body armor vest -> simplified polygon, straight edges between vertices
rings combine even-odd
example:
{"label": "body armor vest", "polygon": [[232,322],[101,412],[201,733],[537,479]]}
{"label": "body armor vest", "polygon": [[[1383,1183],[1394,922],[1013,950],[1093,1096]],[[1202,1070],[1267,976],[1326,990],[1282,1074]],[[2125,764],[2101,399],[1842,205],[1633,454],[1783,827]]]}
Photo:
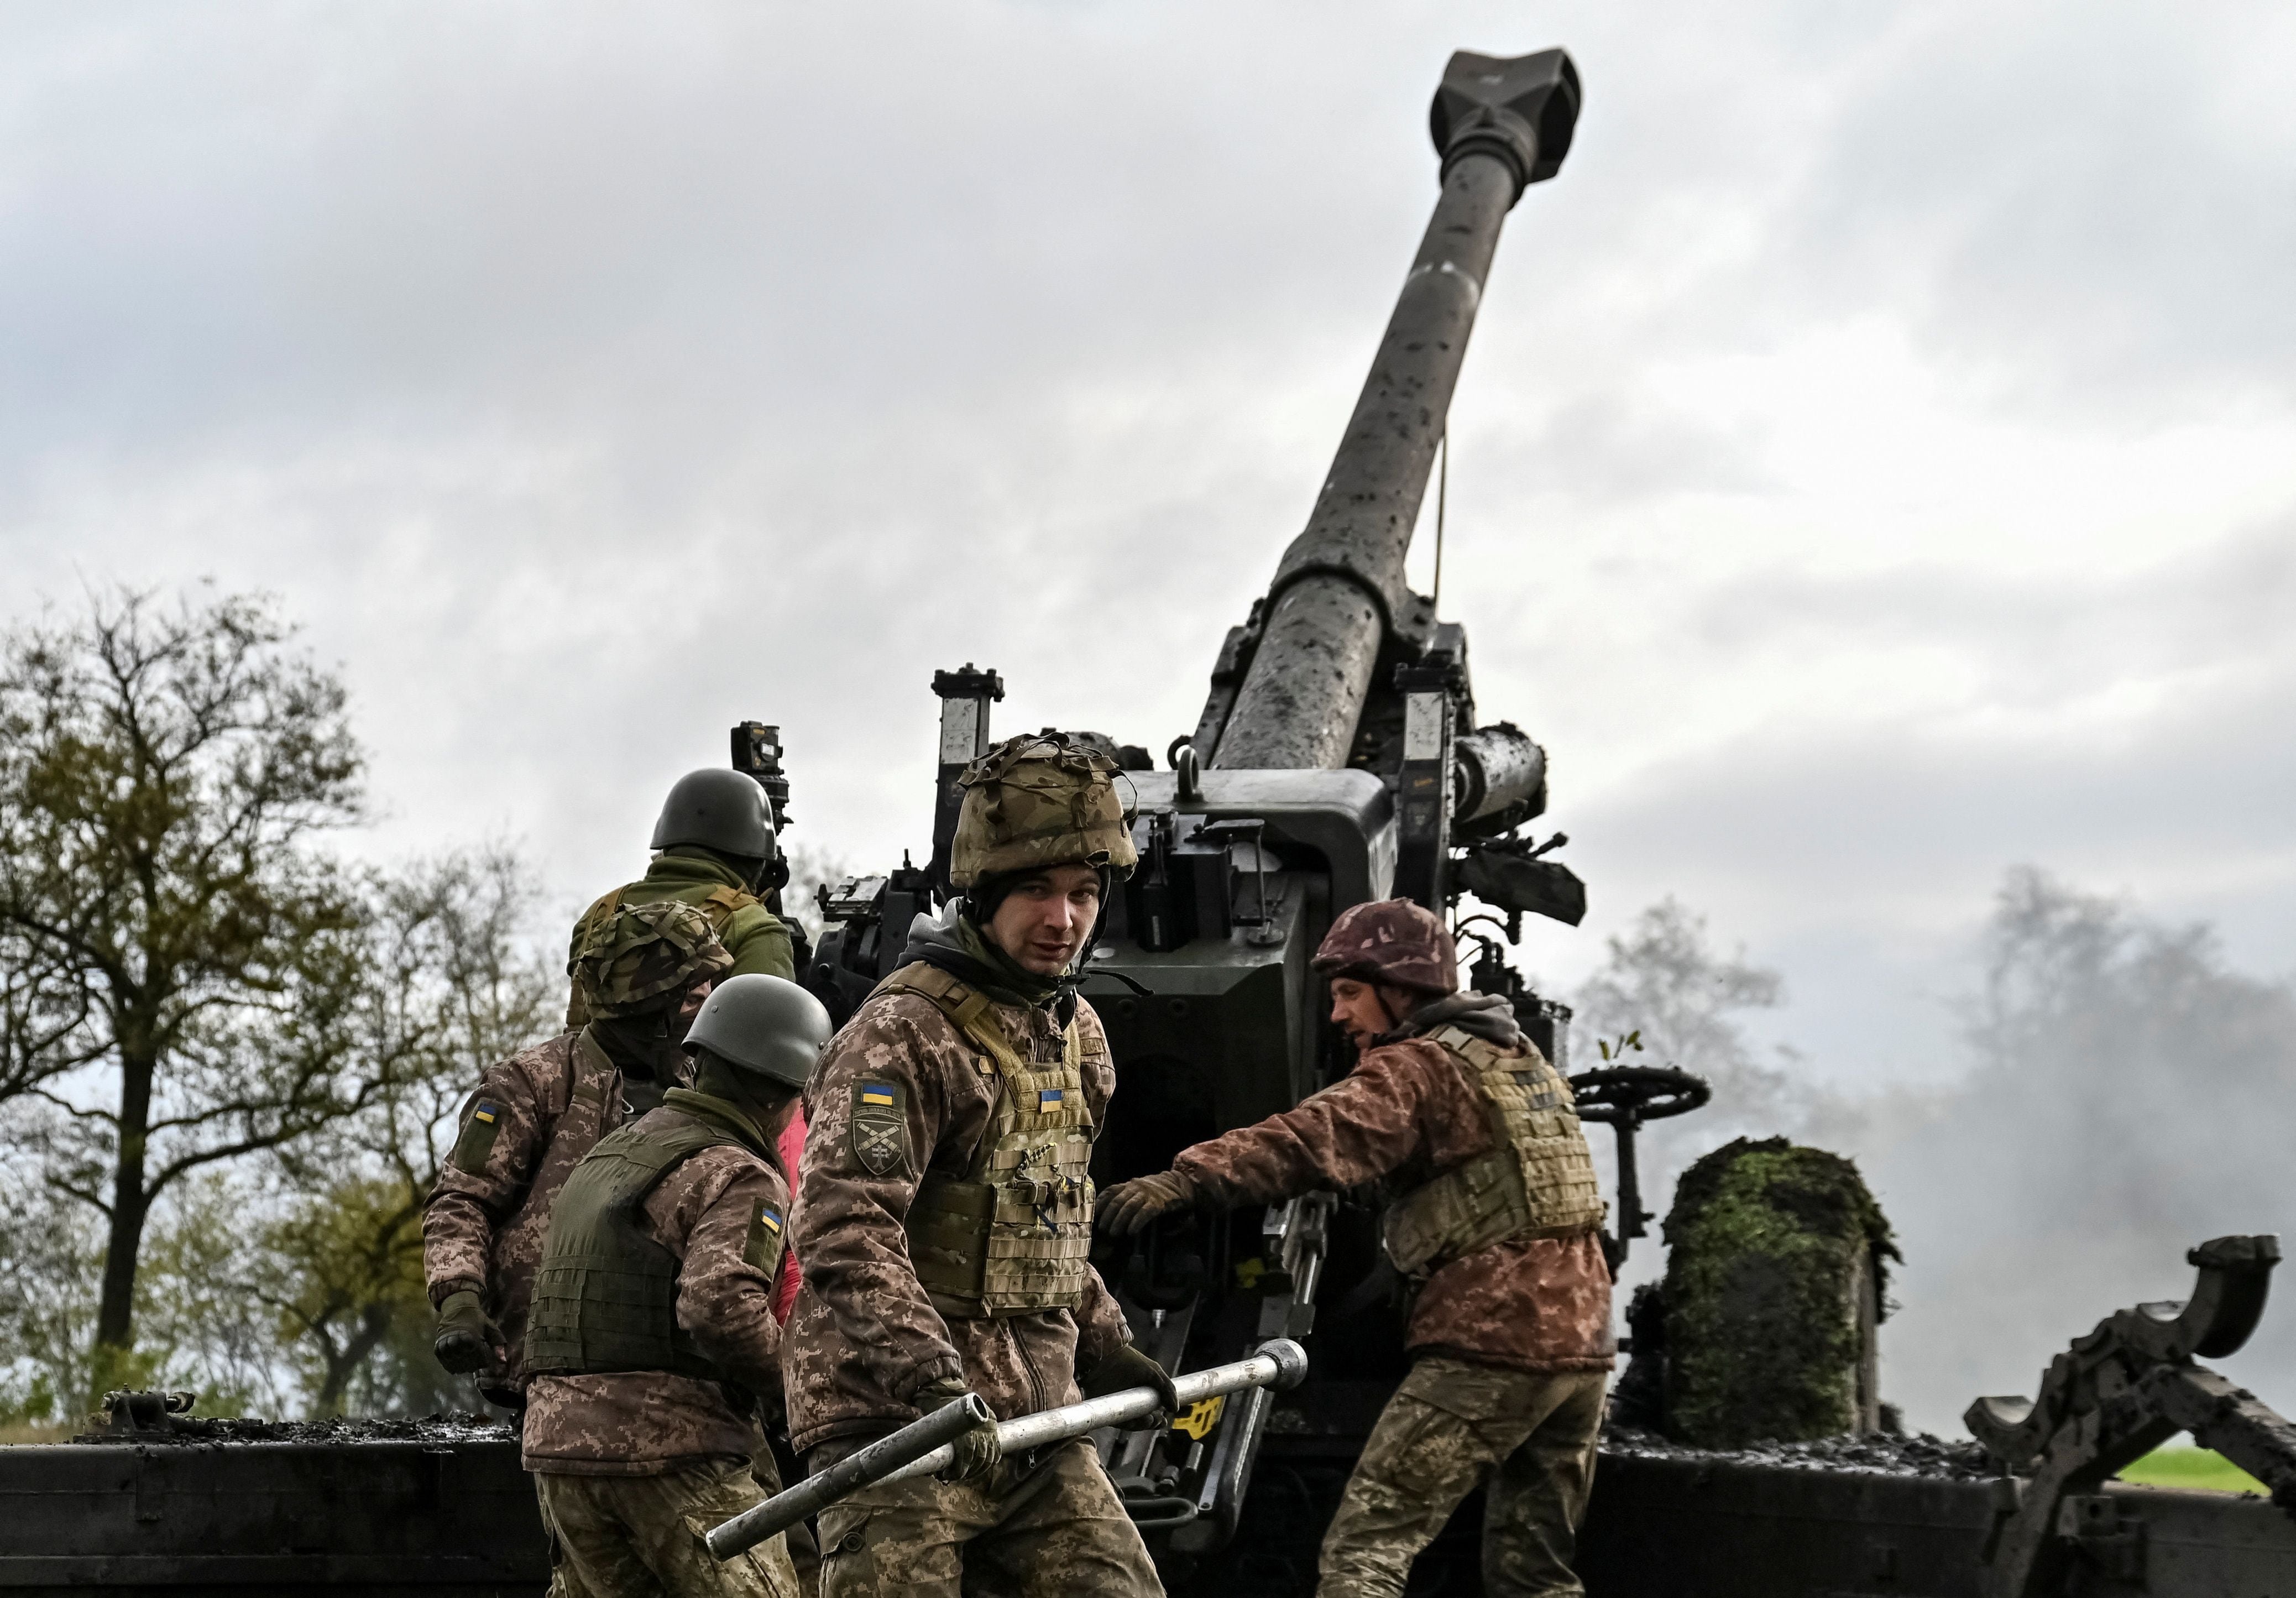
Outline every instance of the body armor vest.
{"label": "body armor vest", "polygon": [[1606,1211],[1569,1082],[1533,1047],[1513,1054],[1453,1026],[1435,1031],[1430,1038],[1459,1062],[1484,1101],[1496,1147],[1437,1176],[1391,1204],[1382,1220],[1382,1242],[1394,1266],[1406,1274],[1423,1273],[1498,1242],[1524,1237],[1571,1235],[1599,1227]]}
{"label": "body armor vest", "polygon": [[701,1124],[671,1128],[636,1123],[603,1138],[570,1176],[556,1200],[529,1313],[524,1369],[531,1375],[658,1371],[712,1381],[722,1375],[676,1321],[680,1259],[644,1232],[638,1212],[648,1196],[684,1160],[709,1148],[733,1144],[758,1151],[750,1138],[734,1129],[718,1102],[682,1090],[671,1090],[669,1105],[701,1118]]}
{"label": "body armor vest", "polygon": [[996,1078],[990,1123],[960,1178],[929,1168],[920,1184],[905,1221],[912,1264],[933,1306],[944,1315],[971,1318],[1076,1308],[1081,1302],[1091,1236],[1094,1191],[1088,1175],[1094,1126],[1083,1090],[1080,1030],[1071,1020],[1061,1058],[1051,1062],[1024,1060],[986,997],[935,967],[920,961],[893,974],[877,991],[914,993],[934,1004],[984,1056],[980,1069]]}

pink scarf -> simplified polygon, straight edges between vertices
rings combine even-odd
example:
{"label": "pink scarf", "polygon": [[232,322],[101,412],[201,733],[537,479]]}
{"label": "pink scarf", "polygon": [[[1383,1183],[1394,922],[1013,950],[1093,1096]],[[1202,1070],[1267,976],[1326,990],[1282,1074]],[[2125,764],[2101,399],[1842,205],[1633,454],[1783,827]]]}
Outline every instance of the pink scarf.
{"label": "pink scarf", "polygon": [[[791,1195],[791,1216],[785,1217],[785,1238],[788,1234],[787,1223],[794,1219],[794,1198],[799,1180],[800,1164],[808,1128],[802,1105],[794,1110],[790,1121],[777,1141],[776,1149],[786,1174]],[[797,1294],[800,1275],[793,1252],[786,1252],[775,1286],[773,1309],[777,1323],[786,1323]]]}

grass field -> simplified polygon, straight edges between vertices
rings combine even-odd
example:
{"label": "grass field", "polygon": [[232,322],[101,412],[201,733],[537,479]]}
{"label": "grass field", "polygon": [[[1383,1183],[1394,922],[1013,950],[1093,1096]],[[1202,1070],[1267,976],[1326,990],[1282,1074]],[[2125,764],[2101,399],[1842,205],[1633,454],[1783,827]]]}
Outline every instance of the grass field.
{"label": "grass field", "polygon": [[67,1423],[25,1422],[0,1426],[0,1445],[13,1444],[52,1444],[66,1442],[80,1427]]}
{"label": "grass field", "polygon": [[2259,1482],[2213,1451],[2190,1446],[2162,1447],[2120,1472],[2120,1480],[2160,1487],[2232,1492],[2262,1492]]}

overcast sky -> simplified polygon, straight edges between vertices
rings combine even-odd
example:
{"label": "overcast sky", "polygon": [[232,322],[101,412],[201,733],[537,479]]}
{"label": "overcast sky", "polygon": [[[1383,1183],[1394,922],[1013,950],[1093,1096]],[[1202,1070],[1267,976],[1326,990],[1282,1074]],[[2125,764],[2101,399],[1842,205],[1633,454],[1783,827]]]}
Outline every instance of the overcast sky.
{"label": "overcast sky", "polygon": [[1639,907],[1672,892],[1788,980],[1775,1026],[1829,1083],[1938,1078],[1958,1061],[1946,1012],[1990,891],[2014,862],[2222,928],[2236,963],[2285,972],[2296,929],[2296,12],[2276,5],[1124,4],[548,4],[8,5],[0,21],[0,612],[17,618],[98,581],[273,588],[352,686],[393,853],[492,835],[522,840],[569,907],[633,873],[663,786],[751,717],[785,727],[800,841],[877,864],[925,838],[935,668],[974,660],[1006,676],[999,726],[1087,725],[1158,749],[1194,725],[1210,660],[1306,516],[1435,193],[1423,108],[1450,50],[1571,49],[1587,98],[1569,163],[1511,217],[1456,403],[1443,611],[1469,627],[1480,707],[1547,743],[1554,807],[1595,906],[1585,929],[1537,931],[1529,963],[1568,985]]}

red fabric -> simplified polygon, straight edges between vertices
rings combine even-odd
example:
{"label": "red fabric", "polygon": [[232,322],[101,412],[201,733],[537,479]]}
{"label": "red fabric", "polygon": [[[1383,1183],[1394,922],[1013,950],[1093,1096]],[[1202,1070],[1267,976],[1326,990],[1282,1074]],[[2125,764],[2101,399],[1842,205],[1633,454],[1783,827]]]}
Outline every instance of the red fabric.
{"label": "red fabric", "polygon": [[[777,1140],[776,1149],[787,1176],[791,1192],[798,1191],[800,1164],[807,1134],[807,1123],[802,1103],[793,1109],[790,1122]],[[793,1251],[786,1253],[773,1298],[773,1312],[777,1323],[785,1324],[792,1309],[800,1284],[800,1274]],[[793,1234],[793,1225],[785,1231],[784,1236]]]}

